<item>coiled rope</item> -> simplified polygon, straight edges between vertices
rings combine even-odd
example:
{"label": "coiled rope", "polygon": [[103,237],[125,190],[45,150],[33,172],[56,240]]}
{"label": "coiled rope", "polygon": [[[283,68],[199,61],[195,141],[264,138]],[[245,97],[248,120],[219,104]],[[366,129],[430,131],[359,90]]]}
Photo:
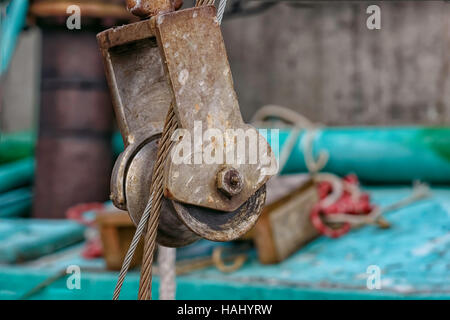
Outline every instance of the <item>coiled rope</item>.
{"label": "coiled rope", "polygon": [[[256,126],[264,126],[269,118],[276,118],[282,120],[287,127],[291,128],[291,132],[283,148],[280,153],[279,168],[279,172],[281,172],[287,161],[302,131],[306,132],[302,141],[303,152],[307,169],[315,182],[329,182],[332,186],[332,192],[320,201],[321,208],[326,208],[334,204],[342,195],[344,191],[348,191],[354,199],[358,199],[362,192],[357,185],[352,184],[331,173],[324,173],[320,172],[325,166],[329,159],[329,153],[325,150],[320,150],[317,158],[314,157],[313,146],[314,140],[319,130],[318,129],[324,125],[314,123],[302,115],[290,109],[275,105],[267,105],[258,110],[252,118],[252,122]],[[357,215],[345,213],[334,213],[325,217],[326,223],[347,223],[349,227],[358,227],[367,224],[378,224],[383,227],[390,225],[381,217],[384,213],[404,207],[430,195],[430,190],[428,185],[415,181],[411,195],[403,199],[384,208],[374,206],[373,210],[369,213],[364,215]],[[276,127],[282,127],[282,124],[277,122]]]}

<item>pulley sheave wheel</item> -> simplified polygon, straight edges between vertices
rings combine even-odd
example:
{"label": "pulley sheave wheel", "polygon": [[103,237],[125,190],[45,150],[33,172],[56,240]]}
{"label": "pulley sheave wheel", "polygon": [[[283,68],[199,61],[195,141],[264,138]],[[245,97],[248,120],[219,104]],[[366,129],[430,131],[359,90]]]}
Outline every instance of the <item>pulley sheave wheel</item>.
{"label": "pulley sheave wheel", "polygon": [[[186,204],[173,200],[163,198],[158,229],[157,242],[163,246],[176,247],[187,245],[201,238],[216,241],[230,241],[243,235],[253,226],[260,214],[264,203],[266,194],[265,184],[237,209],[231,212],[227,212]],[[133,158],[127,171],[125,187],[127,207],[133,223],[137,226],[143,213],[149,197],[153,169],[156,159],[159,134],[141,148]]]}

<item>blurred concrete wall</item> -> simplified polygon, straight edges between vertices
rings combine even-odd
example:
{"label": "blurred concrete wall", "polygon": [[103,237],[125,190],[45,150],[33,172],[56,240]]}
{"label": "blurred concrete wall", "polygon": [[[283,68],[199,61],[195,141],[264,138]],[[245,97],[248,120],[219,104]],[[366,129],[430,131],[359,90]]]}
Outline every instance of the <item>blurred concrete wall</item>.
{"label": "blurred concrete wall", "polygon": [[[261,14],[227,19],[223,23],[224,36],[242,111],[245,119],[249,120],[256,110],[266,104],[279,104],[296,110],[312,119],[329,125],[404,124],[449,124],[450,117],[450,3],[442,1],[421,1],[417,2],[366,2],[336,3],[324,2],[310,3],[309,8],[295,8],[285,3],[280,3]],[[38,30],[34,29],[23,33],[6,79],[0,123],[2,130],[9,131],[28,129],[36,123],[35,108],[38,99],[40,60],[40,36]],[[366,7],[371,4],[378,4],[381,8],[381,30],[368,30],[366,26]]]}
{"label": "blurred concrete wall", "polygon": [[[449,76],[450,60],[450,4],[443,1],[422,1],[414,2],[380,3],[375,2],[341,3],[336,4],[319,2],[308,8],[297,8],[281,3],[259,15],[227,19],[224,23],[224,34],[236,88],[244,117],[248,120],[255,110],[265,104],[279,104],[297,110],[311,119],[332,125],[367,124],[442,124],[450,122],[450,81]],[[369,4],[378,4],[381,8],[381,30],[368,30],[366,26],[367,14],[366,9]]]}
{"label": "blurred concrete wall", "polygon": [[2,99],[2,109],[0,115],[0,128],[1,132],[11,132],[29,130],[35,128],[37,123],[37,108],[39,101],[40,82],[41,44],[41,36],[39,28],[31,28],[22,32],[20,36],[8,71],[4,80],[4,93]]}

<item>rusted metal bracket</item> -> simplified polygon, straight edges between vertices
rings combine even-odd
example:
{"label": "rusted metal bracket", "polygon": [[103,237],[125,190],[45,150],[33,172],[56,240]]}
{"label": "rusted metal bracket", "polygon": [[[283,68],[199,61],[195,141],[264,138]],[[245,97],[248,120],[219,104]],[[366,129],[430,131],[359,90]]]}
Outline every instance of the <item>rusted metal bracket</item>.
{"label": "rusted metal bracket", "polygon": [[[168,13],[161,13],[151,19],[107,30],[97,35],[104,60],[106,73],[119,128],[126,148],[116,161],[111,180],[111,199],[117,207],[128,211],[133,221],[137,226],[149,197],[153,166],[156,160],[157,142],[163,129],[163,123],[171,101],[175,101],[174,109],[180,127],[191,132],[194,128],[194,120],[199,122],[206,128],[247,130],[252,127],[243,123],[233,86],[232,79],[220,30],[215,17],[215,7],[209,6]],[[265,183],[269,177],[261,172],[261,163],[251,164],[177,164],[167,160],[166,168],[165,195],[161,211],[157,241],[166,246],[181,246],[193,242],[201,237],[217,241],[228,241],[241,236],[251,228],[260,214],[265,198]],[[267,150],[274,161],[270,146]]]}
{"label": "rusted metal bracket", "polygon": [[[243,152],[247,152],[251,143],[261,143],[254,148],[256,153],[264,145],[273,164],[275,160],[269,145],[255,129],[243,121],[234,89],[232,77],[220,28],[216,16],[215,6],[201,6],[180,11],[160,14],[156,18],[156,33],[167,76],[175,101],[174,107],[180,127],[188,131],[193,138],[200,125],[203,130],[213,129],[222,134],[222,140],[203,141],[203,145],[196,150],[195,144],[190,153],[182,156],[186,161],[179,163],[168,161],[164,193],[166,197],[184,203],[228,212],[236,210],[248,200],[271,177],[262,170],[264,165],[259,157],[253,164],[248,158],[239,163],[238,156],[239,151],[236,139],[245,139],[245,134],[248,130],[256,137],[255,141],[250,141]],[[208,164],[203,161],[196,163],[195,159],[203,156],[208,143],[210,152],[224,154],[224,150],[231,145],[234,154],[231,161],[219,163]],[[235,179],[234,188],[232,181],[224,181],[227,175]],[[228,137],[231,132],[239,134],[239,130],[241,135]],[[232,139],[225,141],[227,137]]]}
{"label": "rusted metal bracket", "polygon": [[[137,226],[149,196],[153,165],[156,159],[157,142],[163,129],[163,125],[172,96],[166,80],[161,59],[154,32],[154,23],[151,19],[107,30],[97,35],[98,41],[102,54],[118,125],[123,137],[125,148],[116,161],[111,178],[111,199],[116,207],[128,211],[132,220]],[[196,241],[200,237],[192,233],[182,222],[175,218],[175,210],[169,200],[163,200],[161,222],[159,228],[158,241],[167,246],[180,246]]]}
{"label": "rusted metal bracket", "polygon": [[111,199],[117,207],[126,210],[125,181],[126,174],[131,160],[143,146],[155,139],[157,134],[162,132],[164,120],[172,97],[165,76],[158,47],[154,35],[154,25],[152,19],[106,30],[97,36],[104,60],[106,76],[109,84],[117,121],[120,130],[125,144],[125,150],[119,157],[113,170],[111,185]]}

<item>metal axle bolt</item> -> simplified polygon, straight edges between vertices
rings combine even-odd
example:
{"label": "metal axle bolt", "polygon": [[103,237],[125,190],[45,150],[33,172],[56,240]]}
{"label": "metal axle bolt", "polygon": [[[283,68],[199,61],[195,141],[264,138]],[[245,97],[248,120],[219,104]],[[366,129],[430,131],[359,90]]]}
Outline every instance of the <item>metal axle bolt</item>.
{"label": "metal axle bolt", "polygon": [[239,171],[233,168],[224,168],[218,172],[217,177],[217,188],[228,197],[231,197],[238,194],[242,191],[243,187],[243,180],[242,176]]}

